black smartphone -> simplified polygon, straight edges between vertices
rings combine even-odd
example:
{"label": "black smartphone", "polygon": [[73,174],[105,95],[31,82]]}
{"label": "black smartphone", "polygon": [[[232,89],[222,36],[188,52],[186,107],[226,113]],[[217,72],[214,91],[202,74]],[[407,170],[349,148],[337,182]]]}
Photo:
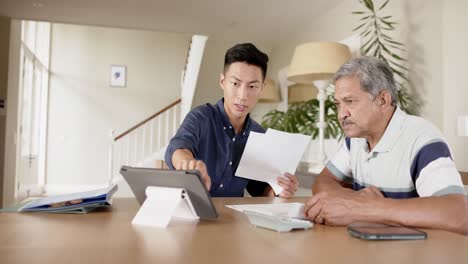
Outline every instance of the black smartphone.
{"label": "black smartphone", "polygon": [[381,224],[365,223],[356,223],[348,226],[347,230],[350,235],[354,237],[366,240],[414,240],[427,239],[427,234],[423,231],[411,228],[400,226],[390,226]]}

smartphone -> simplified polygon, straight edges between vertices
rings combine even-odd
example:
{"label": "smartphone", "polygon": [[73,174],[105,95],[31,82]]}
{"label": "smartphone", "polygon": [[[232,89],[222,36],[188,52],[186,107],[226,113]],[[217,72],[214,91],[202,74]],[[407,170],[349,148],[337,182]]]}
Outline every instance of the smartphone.
{"label": "smartphone", "polygon": [[381,224],[363,223],[356,223],[348,226],[347,230],[351,236],[365,240],[414,240],[427,239],[427,234],[423,231],[411,228],[400,226],[390,226]]}

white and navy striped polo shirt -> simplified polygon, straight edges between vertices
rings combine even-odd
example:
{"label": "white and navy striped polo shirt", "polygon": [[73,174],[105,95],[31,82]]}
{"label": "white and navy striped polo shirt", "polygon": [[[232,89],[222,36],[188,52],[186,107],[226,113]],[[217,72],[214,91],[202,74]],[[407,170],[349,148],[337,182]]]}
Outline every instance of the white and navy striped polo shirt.
{"label": "white and navy striped polo shirt", "polygon": [[452,159],[449,148],[440,131],[429,122],[419,117],[409,115],[397,108],[382,137],[370,153],[366,138],[346,138],[337,153],[327,164],[327,168],[339,179],[352,184],[354,189],[358,190],[371,185],[380,189],[386,198],[403,198],[437,196],[449,194],[464,194],[464,190],[460,175]]}

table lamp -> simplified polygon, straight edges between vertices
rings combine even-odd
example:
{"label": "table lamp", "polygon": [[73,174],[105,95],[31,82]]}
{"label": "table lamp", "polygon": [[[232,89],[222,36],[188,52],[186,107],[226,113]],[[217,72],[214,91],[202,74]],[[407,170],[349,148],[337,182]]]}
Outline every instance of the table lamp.
{"label": "table lamp", "polygon": [[288,86],[288,103],[292,103],[308,101],[317,97],[318,89],[312,84],[306,84],[299,83]]}
{"label": "table lamp", "polygon": [[319,121],[317,124],[319,131],[319,146],[318,161],[322,166],[325,162],[326,158],[324,150],[324,132],[326,124],[324,119],[325,113],[325,101],[327,97],[325,90],[329,84],[330,80],[341,65],[351,58],[351,53],[347,45],[331,42],[312,42],[299,45],[296,48],[292,60],[290,64],[287,79],[293,83],[314,84],[318,90],[317,98],[319,102]]}
{"label": "table lamp", "polygon": [[265,86],[259,98],[259,102],[263,102],[268,103],[277,102],[281,101],[281,97],[279,89],[275,82],[271,79],[266,77],[265,82]]}

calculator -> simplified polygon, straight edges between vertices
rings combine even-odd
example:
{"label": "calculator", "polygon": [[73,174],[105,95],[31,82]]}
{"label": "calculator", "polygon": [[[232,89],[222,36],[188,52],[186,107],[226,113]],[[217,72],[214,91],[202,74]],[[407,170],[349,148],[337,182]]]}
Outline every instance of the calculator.
{"label": "calculator", "polygon": [[252,211],[244,210],[244,212],[248,218],[251,224],[255,226],[272,230],[279,232],[288,232],[294,229],[305,229],[303,230],[309,229],[313,227],[313,223],[309,221],[284,216],[280,215],[277,215],[267,212]]}

